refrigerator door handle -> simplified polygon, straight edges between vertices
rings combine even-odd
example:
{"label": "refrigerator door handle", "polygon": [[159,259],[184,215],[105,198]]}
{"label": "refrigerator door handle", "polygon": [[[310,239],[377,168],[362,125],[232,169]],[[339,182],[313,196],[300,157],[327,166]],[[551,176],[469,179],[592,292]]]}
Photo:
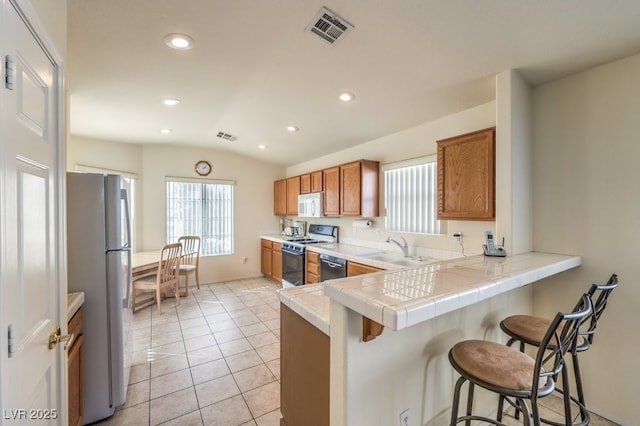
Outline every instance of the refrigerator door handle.
{"label": "refrigerator door handle", "polygon": [[132,293],[132,283],[131,270],[132,254],[130,249],[125,250],[126,251],[128,260],[127,259],[128,269],[128,273],[126,278],[125,294],[122,300],[122,308],[126,309],[130,308],[130,301]]}
{"label": "refrigerator door handle", "polygon": [[123,245],[123,248],[131,249],[132,247],[130,219],[129,206],[128,198],[126,189],[121,189],[120,191],[121,199],[124,203],[124,213],[123,215],[126,222],[126,240]]}

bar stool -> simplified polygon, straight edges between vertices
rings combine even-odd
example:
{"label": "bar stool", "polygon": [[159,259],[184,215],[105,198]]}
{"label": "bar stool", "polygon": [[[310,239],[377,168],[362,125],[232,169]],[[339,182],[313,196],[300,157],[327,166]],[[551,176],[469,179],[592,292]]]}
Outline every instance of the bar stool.
{"label": "bar stool", "polygon": [[[462,421],[469,425],[472,420],[486,422],[497,425],[503,425],[501,421],[472,414],[474,389],[476,385],[500,395],[499,413],[501,413],[503,397],[514,398],[516,408],[525,414],[525,425],[540,425],[538,400],[551,394],[555,387],[555,381],[559,374],[566,380],[565,355],[568,351],[575,350],[580,325],[592,310],[591,299],[585,293],[571,313],[558,313],[550,323],[539,346],[535,359],[524,353],[505,345],[489,341],[471,340],[456,343],[449,352],[450,363],[461,376],[456,383],[450,425],[454,425]],[[469,381],[466,414],[459,417],[458,412],[461,388],[466,381]],[[526,400],[530,400],[531,410],[528,406]]]}
{"label": "bar stool", "polygon": [[[568,382],[563,380],[563,389],[556,387],[557,391],[563,395],[565,414],[565,423],[558,423],[544,419],[545,423],[559,425],[572,424],[571,401],[578,404],[581,414],[581,422],[577,425],[586,425],[586,406],[578,357],[578,353],[588,350],[592,345],[598,321],[603,313],[610,295],[618,284],[617,274],[612,274],[608,281],[605,285],[592,284],[587,294],[591,299],[593,306],[593,311],[583,322],[579,331],[579,337],[577,343],[576,350],[571,353],[576,386],[577,400],[571,396],[568,390]],[[508,347],[516,342],[520,342],[520,351],[524,353],[525,345],[539,346],[545,332],[551,321],[546,318],[527,315],[516,315],[505,318],[500,324],[500,328],[510,337],[507,343]]]}

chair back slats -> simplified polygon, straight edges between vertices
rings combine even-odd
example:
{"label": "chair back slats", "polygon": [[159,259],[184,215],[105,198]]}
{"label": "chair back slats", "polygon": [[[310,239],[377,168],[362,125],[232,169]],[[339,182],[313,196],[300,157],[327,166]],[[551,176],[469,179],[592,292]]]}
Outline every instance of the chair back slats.
{"label": "chair back slats", "polygon": [[565,354],[570,351],[575,352],[580,328],[585,319],[591,315],[593,309],[591,299],[587,294],[584,294],[577,304],[573,311],[569,313],[557,313],[549,327],[540,345],[537,353],[534,374],[534,381],[531,393],[535,394],[541,379],[551,380],[561,372],[564,366],[565,358]]}
{"label": "chair back slats", "polygon": [[165,284],[169,282],[178,280],[180,263],[181,263],[182,247],[180,243],[167,244],[162,248],[158,276],[158,284]]}
{"label": "chair back slats", "polygon": [[[612,274],[607,283],[603,285],[592,284],[587,294],[590,296],[593,304],[593,311],[590,317],[583,322],[589,322],[589,326],[585,329],[581,329],[580,334],[588,338],[584,340],[587,347],[592,344],[598,321],[603,313],[607,304],[609,297],[613,291],[618,285],[618,278],[616,274]],[[582,348],[583,350],[587,348]]]}
{"label": "chair back slats", "polygon": [[182,265],[196,265],[197,267],[199,257],[200,247],[200,236],[183,236],[178,239],[178,243],[182,244]]}

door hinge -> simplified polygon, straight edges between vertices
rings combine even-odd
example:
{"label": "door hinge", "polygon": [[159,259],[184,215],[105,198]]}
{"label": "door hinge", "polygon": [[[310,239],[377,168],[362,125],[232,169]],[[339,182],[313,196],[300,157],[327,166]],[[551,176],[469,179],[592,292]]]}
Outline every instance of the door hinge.
{"label": "door hinge", "polygon": [[5,87],[9,90],[13,90],[15,79],[15,64],[12,55],[6,55],[5,60]]}
{"label": "door hinge", "polygon": [[8,327],[8,358],[12,358],[15,352],[15,341],[14,328],[13,324],[9,324]]}

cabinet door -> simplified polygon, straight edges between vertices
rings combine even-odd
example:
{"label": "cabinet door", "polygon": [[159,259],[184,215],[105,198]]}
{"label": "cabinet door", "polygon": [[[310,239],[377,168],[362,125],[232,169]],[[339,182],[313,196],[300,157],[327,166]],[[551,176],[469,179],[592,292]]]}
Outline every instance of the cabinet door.
{"label": "cabinet door", "polygon": [[347,277],[361,275],[376,272],[383,271],[383,269],[378,268],[371,266],[362,264],[355,262],[347,261]]}
{"label": "cabinet door", "polygon": [[287,183],[286,178],[282,180],[276,181],[274,183],[274,214],[277,215],[283,216],[287,214]]}
{"label": "cabinet door", "polygon": [[265,276],[272,277],[272,242],[267,240],[261,240],[261,271]]}
{"label": "cabinet door", "polygon": [[495,220],[495,128],[491,128],[439,141],[438,142],[437,162],[438,172],[438,219],[475,220]]}
{"label": "cabinet door", "polygon": [[300,176],[295,177],[289,178],[286,181],[287,203],[286,211],[288,215],[298,215],[298,195],[300,195]]}
{"label": "cabinet door", "polygon": [[332,168],[323,170],[324,192],[324,214],[327,216],[336,216],[340,214],[340,167],[334,167]]}
{"label": "cabinet door", "polygon": [[314,252],[307,251],[306,280],[306,284],[318,283],[320,280],[320,275],[319,254]]}
{"label": "cabinet door", "polygon": [[282,244],[273,242],[272,259],[272,278],[280,283],[282,280]]}
{"label": "cabinet door", "polygon": [[323,172],[321,171],[317,171],[310,174],[311,180],[311,185],[310,192],[322,192],[323,190]]}
{"label": "cabinet door", "polygon": [[361,166],[360,161],[340,166],[340,211],[342,215],[351,216],[361,216]]}
{"label": "cabinet door", "polygon": [[84,383],[84,334],[76,337],[68,353],[68,415],[69,425],[78,426],[83,425],[84,391],[83,393]]}
{"label": "cabinet door", "polygon": [[311,187],[311,174],[300,175],[300,194],[306,194],[312,192]]}

